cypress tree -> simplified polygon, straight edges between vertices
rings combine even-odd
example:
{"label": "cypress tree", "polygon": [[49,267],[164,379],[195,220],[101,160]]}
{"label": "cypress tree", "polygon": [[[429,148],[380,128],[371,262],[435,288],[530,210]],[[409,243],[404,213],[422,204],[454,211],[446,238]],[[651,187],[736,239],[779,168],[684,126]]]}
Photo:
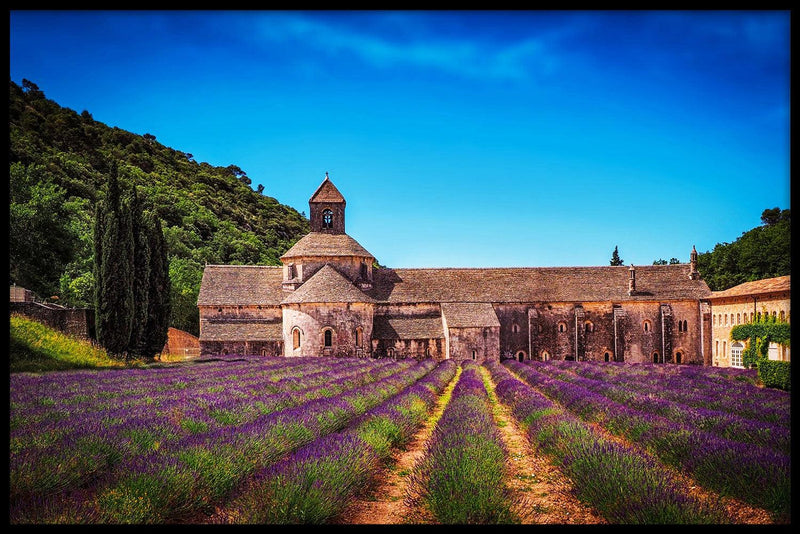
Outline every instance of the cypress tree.
{"label": "cypress tree", "polygon": [[126,353],[129,347],[133,318],[134,302],[133,279],[133,256],[134,252],[130,208],[121,199],[116,163],[112,163],[107,195],[105,202],[98,204],[95,226],[95,270],[96,274],[95,287],[96,333],[98,342],[112,354],[121,355]]}
{"label": "cypress tree", "polygon": [[167,255],[167,247],[160,220],[156,214],[149,212],[145,215],[143,226],[148,229],[148,235],[150,266],[148,284],[148,313],[144,336],[143,352],[145,356],[151,357],[161,352],[167,341],[170,316],[171,312],[171,287],[169,275],[169,265]]}
{"label": "cypress tree", "polygon": [[131,335],[129,346],[129,352],[137,356],[145,356],[146,332],[148,316],[149,298],[150,260],[150,230],[143,218],[143,208],[134,185],[130,199],[133,243],[133,315]]}

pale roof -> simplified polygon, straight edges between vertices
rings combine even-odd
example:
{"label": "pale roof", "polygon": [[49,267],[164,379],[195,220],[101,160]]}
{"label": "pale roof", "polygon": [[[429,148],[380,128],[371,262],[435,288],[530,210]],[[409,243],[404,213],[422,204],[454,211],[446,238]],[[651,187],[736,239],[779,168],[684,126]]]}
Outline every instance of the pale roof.
{"label": "pale roof", "polygon": [[786,292],[790,291],[790,275],[777,277],[747,282],[738,285],[723,291],[714,291],[711,295],[711,299],[745,296],[769,293]]}
{"label": "pale roof", "polygon": [[336,234],[317,232],[310,232],[295,243],[280,259],[285,260],[297,257],[331,257],[354,256],[370,259],[375,258],[354,239],[346,234]]}
{"label": "pale roof", "polygon": [[461,302],[457,303],[441,303],[442,313],[448,328],[481,327],[499,327],[500,324],[493,307],[490,303],[468,303]]}
{"label": "pale roof", "polygon": [[228,265],[206,265],[203,272],[198,298],[198,306],[249,305],[279,305],[284,297],[282,289],[282,267],[270,266]]}
{"label": "pale roof", "polygon": [[282,303],[343,303],[352,302],[371,303],[375,301],[359,289],[351,282],[330,265],[326,264],[315,273],[298,288],[289,294],[283,299]]}
{"label": "pale roof", "polygon": [[438,339],[444,337],[442,321],[441,316],[399,316],[399,317],[380,315],[373,316],[373,326],[372,337],[375,339]]}
{"label": "pale roof", "polygon": [[282,341],[282,324],[279,322],[266,323],[262,322],[244,321],[238,322],[229,320],[225,322],[215,322],[203,321],[202,324],[201,334],[199,338],[202,341]]}

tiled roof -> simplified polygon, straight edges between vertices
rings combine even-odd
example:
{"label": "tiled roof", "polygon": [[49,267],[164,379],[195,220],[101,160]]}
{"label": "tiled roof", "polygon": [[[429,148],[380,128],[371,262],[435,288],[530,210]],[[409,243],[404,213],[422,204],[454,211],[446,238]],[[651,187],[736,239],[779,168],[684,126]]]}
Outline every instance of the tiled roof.
{"label": "tiled roof", "polygon": [[442,303],[441,307],[444,318],[448,328],[477,327],[499,327],[500,324],[492,305],[488,303]]}
{"label": "tiled roof", "polygon": [[317,189],[308,202],[337,202],[346,203],[344,198],[335,186],[330,180],[326,173],[326,177]]}
{"label": "tiled roof", "polygon": [[204,268],[198,299],[198,305],[218,306],[225,305],[269,305],[278,306],[284,297],[282,289],[282,268],[273,266],[217,265],[208,265]]}
{"label": "tiled roof", "polygon": [[283,299],[282,303],[323,303],[327,302],[336,303],[357,302],[370,303],[375,301],[359,289],[351,282],[327,263],[297,289],[290,293]]}
{"label": "tiled roof", "polygon": [[711,295],[711,299],[721,298],[743,296],[768,293],[790,291],[790,275],[765,279],[743,283],[723,291],[714,291]]}
{"label": "tiled roof", "polygon": [[[334,298],[324,296],[324,287],[317,287],[310,297],[320,302],[346,302],[351,300],[336,300],[335,296],[343,288],[359,302],[373,302],[398,303],[433,302],[484,302],[488,303],[543,302],[620,302],[631,301],[699,299],[711,297],[712,293],[704,281],[689,279],[689,264],[635,266],[637,294],[627,295],[629,272],[628,266],[513,268],[443,268],[421,269],[375,269],[372,289],[362,292],[348,282],[335,288]],[[197,305],[279,305],[287,295],[282,290],[282,272],[280,267],[210,265],[205,268]],[[309,284],[310,280],[294,292],[295,298]],[[313,285],[303,291],[311,293]]]}
{"label": "tiled roof", "polygon": [[283,260],[296,257],[311,256],[358,256],[372,259],[375,258],[354,239],[346,234],[334,234],[318,232],[310,232],[295,243],[281,258]]}
{"label": "tiled roof", "polygon": [[422,316],[396,317],[381,315],[375,315],[373,319],[373,330],[372,337],[375,339],[436,339],[444,337],[442,321],[441,316]]}
{"label": "tiled roof", "polygon": [[245,321],[239,322],[230,321],[222,322],[215,322],[203,321],[201,330],[200,341],[282,341],[282,323],[277,323],[249,322]]}
{"label": "tiled roof", "polygon": [[635,266],[636,294],[628,296],[629,266],[511,268],[442,268],[420,269],[374,269],[373,288],[366,292],[379,302],[398,303],[429,302],[590,302],[698,299],[708,297],[711,293],[705,281],[689,279],[689,264]]}

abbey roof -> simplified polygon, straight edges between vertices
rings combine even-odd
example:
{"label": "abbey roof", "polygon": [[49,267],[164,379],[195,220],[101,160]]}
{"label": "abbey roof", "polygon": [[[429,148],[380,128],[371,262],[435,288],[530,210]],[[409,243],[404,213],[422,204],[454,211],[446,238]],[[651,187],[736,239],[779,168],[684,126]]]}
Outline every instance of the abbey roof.
{"label": "abbey roof", "polygon": [[457,302],[459,303],[441,303],[441,309],[448,328],[481,327],[499,327],[500,324],[493,307],[490,303]]}
{"label": "abbey roof", "polygon": [[295,243],[280,259],[283,260],[298,257],[312,257],[317,256],[326,257],[331,257],[354,256],[368,258],[375,258],[354,239],[346,234],[336,234],[317,232],[310,232]]}
{"label": "abbey roof", "polygon": [[433,316],[397,316],[375,315],[373,318],[373,337],[381,339],[436,339],[444,337],[443,326],[441,316],[437,315]]}
{"label": "abbey roof", "polygon": [[198,299],[198,306],[230,306],[234,305],[251,306],[278,306],[284,297],[282,286],[282,268],[273,266],[227,265],[206,265],[202,277]]}
{"label": "abbey roof", "polygon": [[290,293],[281,302],[285,304],[296,303],[371,303],[375,301],[359,289],[351,282],[330,265],[326,264],[314,274],[297,289]]}

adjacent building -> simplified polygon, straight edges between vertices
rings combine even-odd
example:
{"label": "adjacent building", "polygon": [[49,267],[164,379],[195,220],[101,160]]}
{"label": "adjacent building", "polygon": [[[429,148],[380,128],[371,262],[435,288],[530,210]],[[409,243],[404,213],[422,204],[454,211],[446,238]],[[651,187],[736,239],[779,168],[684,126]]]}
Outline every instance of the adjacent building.
{"label": "adjacent building", "polygon": [[493,360],[512,358],[520,360],[577,360],[712,364],[712,311],[708,300],[712,293],[698,274],[694,247],[688,263],[640,266],[470,268],[379,268],[375,257],[345,231],[345,199],[327,175],[309,200],[311,231],[281,257],[282,266],[206,265],[198,298],[201,354],[250,354],[296,356],[369,357]]}
{"label": "adjacent building", "polygon": [[[790,322],[790,275],[743,283],[723,291],[714,291],[708,299],[712,307],[713,350],[713,365],[725,367],[742,367],[742,353],[745,347],[744,342],[731,340],[731,330],[734,326],[750,322],[769,315],[781,321]],[[768,358],[772,360],[790,361],[790,348],[773,343],[769,347]]]}

